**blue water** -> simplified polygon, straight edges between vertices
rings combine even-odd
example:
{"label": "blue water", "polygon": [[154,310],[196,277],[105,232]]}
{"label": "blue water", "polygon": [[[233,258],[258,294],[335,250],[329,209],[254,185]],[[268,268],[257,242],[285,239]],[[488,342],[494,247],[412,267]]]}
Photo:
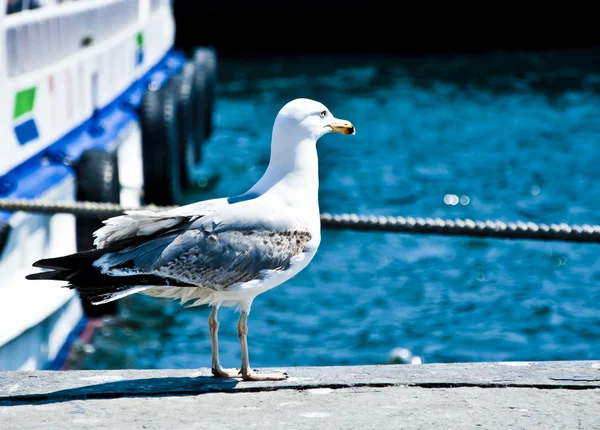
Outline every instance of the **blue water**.
{"label": "blue water", "polygon": [[[268,161],[271,125],[279,108],[295,97],[310,97],[325,103],[336,116],[354,122],[357,136],[327,135],[319,141],[321,211],[430,217],[517,220],[540,222],[600,223],[600,65],[590,52],[491,55],[477,57],[252,59],[221,60],[215,134],[204,150],[204,166],[197,191],[189,201],[237,194],[246,190],[262,175]],[[293,280],[256,298],[249,320],[250,359],[253,366],[338,365],[386,363],[393,348],[406,348],[425,362],[600,359],[600,266],[598,245],[323,230],[321,249],[307,269]],[[211,365],[206,308],[183,309],[175,302],[134,295],[122,301],[120,318],[108,322],[70,366],[82,368],[191,368]],[[236,331],[237,315],[230,309],[221,309],[221,357],[225,366],[239,366],[239,349]]]}

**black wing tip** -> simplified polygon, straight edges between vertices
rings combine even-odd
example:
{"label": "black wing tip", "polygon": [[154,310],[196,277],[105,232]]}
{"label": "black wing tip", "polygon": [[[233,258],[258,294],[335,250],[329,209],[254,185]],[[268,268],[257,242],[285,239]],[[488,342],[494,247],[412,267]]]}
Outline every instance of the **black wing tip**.
{"label": "black wing tip", "polygon": [[42,259],[37,261],[32,264],[33,267],[42,268],[47,268],[47,266],[49,259]]}
{"label": "black wing tip", "polygon": [[45,271],[29,274],[24,277],[28,280],[35,280],[46,279],[50,276],[52,276],[58,272],[51,270],[53,271]]}
{"label": "black wing tip", "polygon": [[40,259],[32,264],[33,267],[60,270],[71,270],[90,265],[105,252],[101,250],[88,250],[74,253],[69,255]]}
{"label": "black wing tip", "polygon": [[61,281],[63,280],[67,280],[66,277],[72,273],[66,270],[46,270],[40,272],[29,274],[24,277],[28,280],[57,280]]}
{"label": "black wing tip", "polygon": [[63,263],[66,257],[58,257],[56,258],[49,258],[41,259],[37,261],[32,264],[33,267],[51,269],[59,270],[60,269],[68,269],[67,265]]}

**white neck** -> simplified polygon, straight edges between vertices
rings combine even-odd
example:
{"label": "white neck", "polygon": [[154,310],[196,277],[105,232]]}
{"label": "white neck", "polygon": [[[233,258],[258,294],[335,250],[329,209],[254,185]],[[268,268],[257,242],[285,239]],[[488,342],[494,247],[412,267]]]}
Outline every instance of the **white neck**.
{"label": "white neck", "polygon": [[[274,136],[271,148],[270,162],[263,176],[247,193],[262,195],[268,192],[281,192],[284,198],[307,199],[318,201],[318,189],[319,185],[318,170],[318,159],[315,139],[304,139],[298,144],[291,148],[286,145],[276,144]],[[293,188],[295,196],[285,195]]]}

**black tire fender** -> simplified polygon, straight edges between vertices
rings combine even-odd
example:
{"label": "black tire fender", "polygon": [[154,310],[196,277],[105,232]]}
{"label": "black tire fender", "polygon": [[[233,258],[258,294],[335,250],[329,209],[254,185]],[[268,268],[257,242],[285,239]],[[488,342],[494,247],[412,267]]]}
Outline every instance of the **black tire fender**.
{"label": "black tire fender", "polygon": [[177,205],[181,200],[181,185],[179,167],[180,166],[178,140],[179,135],[178,124],[177,93],[173,87],[175,81],[169,80],[164,86],[157,88],[152,82],[143,96],[139,111],[142,144],[144,197],[145,204],[168,205]]}
{"label": "black tire fender", "polygon": [[8,241],[8,237],[11,229],[9,224],[0,221],[0,257]]}
{"label": "black tire fender", "polygon": [[[111,203],[120,203],[120,185],[118,169],[118,162],[116,153],[111,153],[96,149],[88,149],[82,155],[74,166],[76,174],[76,200]],[[102,226],[102,217],[77,217],[76,223],[77,235],[77,250],[81,251],[93,248],[93,238],[92,233]]]}
{"label": "black tire fender", "polygon": [[[74,165],[76,176],[76,200],[110,203],[120,203],[120,192],[121,188],[119,178],[117,154],[97,149],[87,149]],[[77,251],[82,251],[94,248],[93,242],[94,240],[93,233],[103,226],[103,217],[86,217],[76,217],[76,241]],[[92,305],[89,301],[81,299],[85,313],[91,317],[117,313],[117,304],[113,302],[102,305]]]}
{"label": "black tire fender", "polygon": [[178,113],[178,141],[179,161],[180,183],[182,188],[186,189],[190,188],[194,180],[194,172],[196,167],[199,163],[201,154],[196,147],[195,130],[195,104],[196,92],[195,67],[192,62],[186,62],[181,71],[171,78],[173,82],[171,86],[176,93]]}
{"label": "black tire fender", "polygon": [[203,115],[202,128],[198,130],[197,137],[202,137],[201,141],[207,140],[212,134],[214,126],[213,117],[215,102],[215,89],[217,78],[217,58],[215,49],[207,47],[199,47],[194,50],[193,59],[196,71],[196,89],[198,93],[197,102],[197,116]]}

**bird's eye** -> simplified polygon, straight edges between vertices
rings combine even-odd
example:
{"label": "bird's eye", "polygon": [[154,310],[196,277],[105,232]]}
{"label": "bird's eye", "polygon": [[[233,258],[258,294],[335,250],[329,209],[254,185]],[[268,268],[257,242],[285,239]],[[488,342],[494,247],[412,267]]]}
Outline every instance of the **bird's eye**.
{"label": "bird's eye", "polygon": [[325,118],[327,115],[327,111],[325,110],[321,112],[320,115],[321,118]]}

